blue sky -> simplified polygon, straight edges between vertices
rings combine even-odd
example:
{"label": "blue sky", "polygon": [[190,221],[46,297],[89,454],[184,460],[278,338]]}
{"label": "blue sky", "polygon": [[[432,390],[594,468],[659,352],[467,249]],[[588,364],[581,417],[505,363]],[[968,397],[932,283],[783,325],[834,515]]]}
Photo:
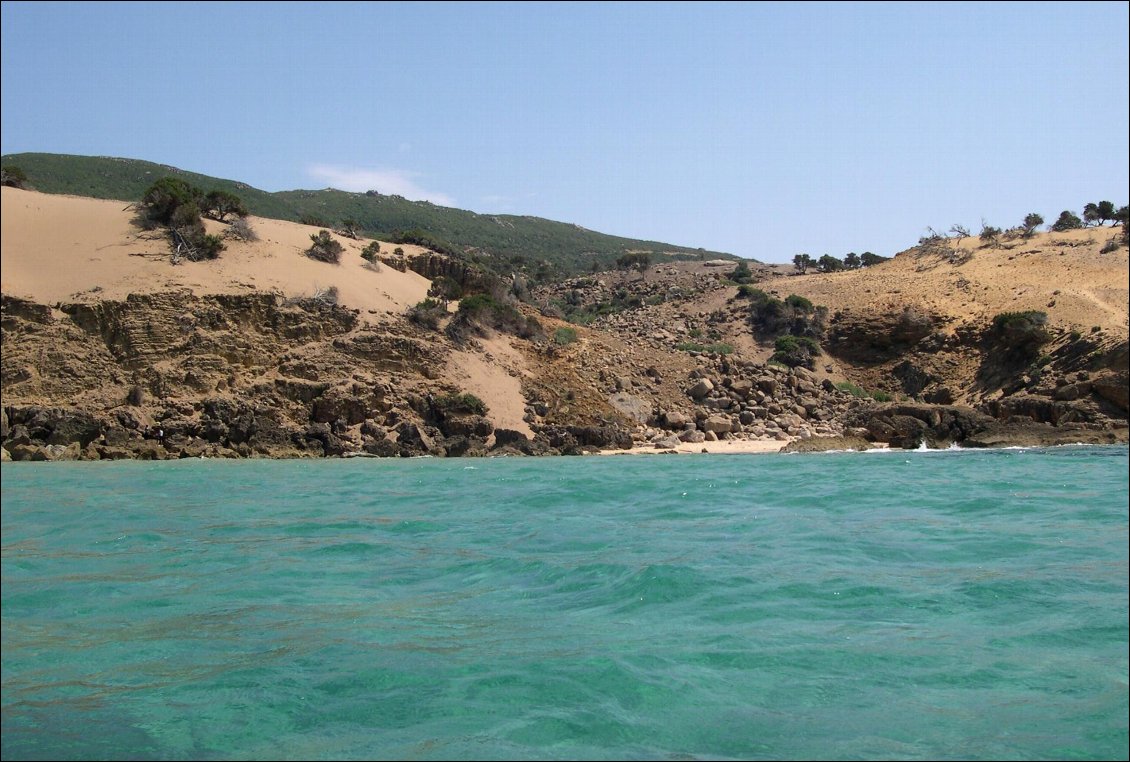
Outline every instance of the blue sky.
{"label": "blue sky", "polygon": [[790,261],[796,253],[843,255],[852,250],[891,255],[914,244],[927,228],[1013,226],[1033,210],[1050,222],[1065,208],[1079,212],[1087,201],[1130,202],[1128,3],[1112,3],[269,3],[2,3],[0,152],[32,151],[139,158],[248,183],[265,190],[308,188],[372,189],[476,211],[542,216],[609,233],[724,251],[769,262]]}

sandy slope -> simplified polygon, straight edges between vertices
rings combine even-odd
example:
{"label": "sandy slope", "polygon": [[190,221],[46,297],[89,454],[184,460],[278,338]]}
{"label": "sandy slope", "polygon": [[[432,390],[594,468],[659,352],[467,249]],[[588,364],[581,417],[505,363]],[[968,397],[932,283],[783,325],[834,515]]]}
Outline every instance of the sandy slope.
{"label": "sandy slope", "polygon": [[[3,187],[0,224],[0,291],[52,305],[58,302],[124,298],[128,293],[187,288],[198,294],[276,290],[288,296],[312,295],[316,290],[337,286],[340,303],[360,309],[365,320],[389,311],[397,313],[425,298],[430,282],[415,273],[402,273],[385,266],[378,272],[367,269],[359,255],[366,242],[337,237],[346,249],[340,265],[318,262],[303,255],[315,227],[251,216],[248,220],[261,239],[253,244],[230,240],[218,260],[172,265],[166,237],[157,232],[143,232],[130,223],[135,213],[121,202],[36,193]],[[226,226],[208,221],[209,232],[222,233]],[[403,244],[407,252],[419,248]]]}
{"label": "sandy slope", "polygon": [[1101,227],[1058,233],[1040,233],[1029,239],[1013,239],[996,248],[984,247],[975,236],[947,243],[959,253],[956,257],[907,251],[878,266],[849,272],[781,278],[764,284],[785,295],[795,292],[834,312],[842,309],[893,311],[912,305],[952,319],[949,331],[966,322],[986,324],[1002,312],[1036,310],[1047,312],[1050,324],[1087,333],[1095,325],[1112,335],[1126,340],[1130,275],[1127,247],[1101,254],[1103,246],[1120,235],[1121,228]]}

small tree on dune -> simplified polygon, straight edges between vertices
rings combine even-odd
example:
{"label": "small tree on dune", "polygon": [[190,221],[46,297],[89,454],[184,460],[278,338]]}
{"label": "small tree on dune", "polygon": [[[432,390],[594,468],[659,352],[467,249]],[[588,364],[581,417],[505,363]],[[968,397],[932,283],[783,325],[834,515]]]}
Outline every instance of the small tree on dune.
{"label": "small tree on dune", "polygon": [[845,269],[844,262],[838,258],[828,254],[821,256],[817,263],[817,269],[823,273],[828,273],[841,271]]}
{"label": "small tree on dune", "polygon": [[1082,220],[1072,212],[1068,210],[1063,210],[1056,221],[1051,226],[1052,232],[1064,232],[1082,228],[1083,224]]}
{"label": "small tree on dune", "polygon": [[245,217],[250,213],[241,198],[233,193],[221,190],[212,190],[206,194],[200,205],[203,212],[217,220],[223,222],[226,215],[233,214],[241,218]]}
{"label": "small tree on dune", "polygon": [[1039,214],[1034,212],[1025,216],[1023,221],[1022,230],[1023,236],[1027,238],[1032,237],[1039,226],[1044,224],[1044,218]]}
{"label": "small tree on dune", "polygon": [[1109,220],[1114,220],[1117,212],[1112,202],[1105,200],[1097,203],[1089,203],[1085,205],[1083,218],[1086,223],[1096,225],[1100,225]]}

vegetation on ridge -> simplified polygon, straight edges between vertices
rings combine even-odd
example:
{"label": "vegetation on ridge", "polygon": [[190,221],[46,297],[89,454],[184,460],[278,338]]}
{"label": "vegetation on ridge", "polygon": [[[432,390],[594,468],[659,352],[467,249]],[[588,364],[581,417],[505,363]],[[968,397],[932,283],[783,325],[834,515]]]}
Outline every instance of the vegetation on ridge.
{"label": "vegetation on ridge", "polygon": [[669,260],[738,259],[734,255],[701,249],[603,234],[574,225],[531,216],[480,214],[376,192],[354,193],[330,189],[267,192],[236,181],[216,178],[142,160],[35,153],[4,155],[3,164],[19,165],[38,191],[135,202],[157,179],[173,177],[195,186],[211,188],[238,196],[252,215],[310,224],[327,229],[347,228],[353,232],[396,243],[414,243],[475,262],[501,275],[520,271],[539,281],[615,267],[621,257],[636,254],[635,264],[642,264],[644,254],[651,264]]}

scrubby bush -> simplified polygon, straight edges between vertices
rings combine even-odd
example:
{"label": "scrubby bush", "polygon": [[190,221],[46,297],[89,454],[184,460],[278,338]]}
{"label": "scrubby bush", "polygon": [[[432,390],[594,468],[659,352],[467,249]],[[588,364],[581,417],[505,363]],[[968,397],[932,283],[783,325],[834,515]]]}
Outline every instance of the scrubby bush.
{"label": "scrubby bush", "polygon": [[554,333],[554,341],[556,345],[564,346],[576,342],[578,337],[576,330],[568,327],[558,327]]}
{"label": "scrubby bush", "polygon": [[320,216],[315,214],[307,213],[301,216],[299,221],[302,224],[322,228],[330,228],[333,226],[330,223]]}
{"label": "scrubby bush", "polygon": [[228,236],[247,242],[254,242],[259,240],[259,237],[245,217],[238,217],[230,223],[227,232]]}
{"label": "scrubby bush", "polygon": [[368,264],[371,268],[375,268],[379,267],[380,244],[376,241],[371,241],[365,248],[360,255]]}
{"label": "scrubby bush", "polygon": [[785,333],[816,338],[822,336],[827,312],[826,308],[814,306],[809,300],[801,296],[793,294],[782,301],[756,288],[751,294],[750,323],[755,333],[761,336],[771,337]]}
{"label": "scrubby bush", "polygon": [[[238,196],[224,191],[212,191],[206,194],[199,188],[179,178],[167,176],[156,181],[145,191],[139,204],[140,222],[146,228],[161,226],[168,227],[174,251],[174,262],[186,259],[193,261],[217,258],[225,247],[222,236],[207,234],[201,217],[207,211],[220,220],[229,213],[246,216],[247,212]],[[255,239],[243,237],[251,228],[247,227],[235,231],[234,236],[249,240]]]}
{"label": "scrubby bush", "polygon": [[440,323],[448,314],[446,306],[441,302],[428,297],[407,310],[407,318],[413,323],[432,330],[438,329]]}
{"label": "scrubby bush", "polygon": [[203,200],[205,194],[200,189],[181,179],[169,176],[156,180],[144,193],[140,202],[140,206],[148,218],[162,225],[172,225],[174,216],[180,208],[190,205],[194,207],[196,218],[200,216],[199,202]]}
{"label": "scrubby bush", "polygon": [[802,366],[812,370],[815,366],[815,357],[820,354],[819,344],[815,339],[805,336],[784,335],[777,338],[774,347],[775,351],[770,360],[792,367]]}
{"label": "scrubby bush", "polygon": [[461,299],[458,311],[448,326],[448,332],[453,338],[460,339],[469,333],[482,335],[487,328],[514,334],[522,338],[533,338],[543,334],[542,325],[534,318],[527,318],[513,305],[488,294],[480,293]]}
{"label": "scrubby bush", "polygon": [[1030,310],[1024,311],[1000,313],[993,318],[991,329],[993,335],[1005,350],[1013,354],[1034,354],[1036,349],[1052,339],[1047,327],[1047,315],[1044,311]]}
{"label": "scrubby bush", "polygon": [[449,393],[436,396],[430,400],[433,410],[444,416],[455,414],[467,414],[484,416],[488,411],[487,405],[478,397],[470,393],[454,394]]}
{"label": "scrubby bush", "polygon": [[729,275],[730,280],[739,285],[743,285],[751,283],[752,279],[752,272],[747,262],[742,260]]}
{"label": "scrubby bush", "polygon": [[319,261],[335,264],[339,264],[344,248],[339,242],[335,240],[327,230],[323,230],[311,235],[312,244],[305,252],[306,256]]}
{"label": "scrubby bush", "polygon": [[450,277],[441,275],[434,279],[428,291],[429,296],[446,301],[452,301],[460,299],[464,296],[464,289],[457,281]]}
{"label": "scrubby bush", "polygon": [[999,242],[1002,232],[1000,228],[992,226],[983,221],[979,237],[983,244],[991,246],[996,246]]}
{"label": "scrubby bush", "polygon": [[13,165],[5,165],[0,170],[0,185],[23,189],[28,189],[28,178],[25,172],[19,166]]}
{"label": "scrubby bush", "polygon": [[722,342],[717,342],[709,344],[703,344],[692,342],[681,342],[676,345],[676,349],[681,351],[696,352],[711,354],[728,355],[733,353],[734,349],[732,345]]}
{"label": "scrubby bush", "polygon": [[811,301],[804,297],[794,294],[792,294],[785,298],[785,304],[803,313],[812,313],[815,308]]}

